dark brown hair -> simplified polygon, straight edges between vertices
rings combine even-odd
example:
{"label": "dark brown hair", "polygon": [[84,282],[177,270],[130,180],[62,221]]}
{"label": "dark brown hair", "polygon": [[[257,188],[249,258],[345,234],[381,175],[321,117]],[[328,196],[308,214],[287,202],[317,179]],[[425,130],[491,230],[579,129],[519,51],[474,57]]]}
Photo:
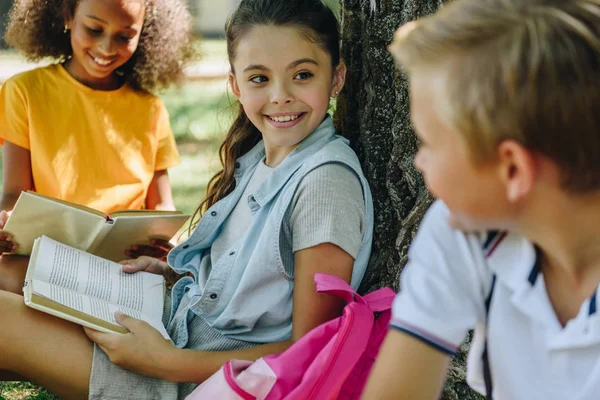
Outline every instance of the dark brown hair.
{"label": "dark brown hair", "polygon": [[[184,0],[143,0],[146,7],[145,18],[137,49],[129,61],[118,70],[135,90],[152,92],[165,88],[180,78],[185,63],[194,56],[193,43],[191,32],[191,17]],[[16,0],[9,14],[8,28],[5,38],[7,43],[18,50],[29,60],[36,61],[47,58],[63,62],[73,54],[69,34],[64,32],[65,15],[74,15],[76,7],[81,0]]]}
{"label": "dark brown hair", "polygon": [[[232,73],[236,74],[232,64],[235,59],[237,46],[241,38],[250,31],[259,26],[271,26],[294,27],[300,30],[306,39],[318,45],[331,56],[331,61],[334,68],[340,64],[339,31],[339,24],[335,15],[321,0],[242,0],[239,6],[226,23],[226,32],[228,56]],[[206,195],[192,218],[191,230],[197,223],[197,218],[215,203],[233,191],[235,187],[234,173],[236,160],[255,146],[262,138],[261,134],[248,118],[237,101],[237,115],[219,151],[222,168],[208,183]]]}

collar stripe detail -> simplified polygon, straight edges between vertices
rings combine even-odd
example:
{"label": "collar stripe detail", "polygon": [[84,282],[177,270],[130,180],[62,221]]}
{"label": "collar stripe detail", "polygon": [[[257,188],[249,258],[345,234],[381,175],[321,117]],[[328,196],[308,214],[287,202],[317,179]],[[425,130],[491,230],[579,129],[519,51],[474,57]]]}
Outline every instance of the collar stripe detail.
{"label": "collar stripe detail", "polygon": [[458,346],[455,345],[424,330],[402,320],[398,319],[393,319],[390,324],[390,327],[403,332],[423,341],[428,344],[443,352],[453,356],[458,351]]}
{"label": "collar stripe detail", "polygon": [[491,230],[493,231],[488,231],[487,234],[485,241],[483,245],[483,250],[487,250],[492,242],[498,235],[500,232],[496,230]]}
{"label": "collar stripe detail", "polygon": [[487,246],[484,246],[484,250],[487,250],[485,254],[485,258],[487,258],[491,257],[494,252],[499,245],[504,239],[507,235],[507,232],[499,232],[501,233],[497,233],[494,237],[490,238],[488,238],[489,242],[489,244],[487,240],[486,242]]}
{"label": "collar stripe detail", "polygon": [[541,269],[541,259],[540,250],[536,245],[535,247],[535,261],[532,269],[528,277],[529,282],[532,287],[534,286],[540,273]]}
{"label": "collar stripe detail", "polygon": [[589,309],[588,315],[591,316],[595,314],[597,310],[597,290],[596,290],[590,300]]}

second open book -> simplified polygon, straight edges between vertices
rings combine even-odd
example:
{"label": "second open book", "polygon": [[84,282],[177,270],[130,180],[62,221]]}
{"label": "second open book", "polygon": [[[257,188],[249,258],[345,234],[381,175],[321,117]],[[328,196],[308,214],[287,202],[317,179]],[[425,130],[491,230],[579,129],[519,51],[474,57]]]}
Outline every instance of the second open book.
{"label": "second open book", "polygon": [[109,261],[42,236],[35,240],[27,272],[23,291],[25,304],[30,307],[72,322],[104,332],[113,333],[128,333],[114,318],[115,312],[119,311],[132,317],[143,320],[159,331],[167,340],[169,337],[162,323],[162,318],[164,295],[164,278],[160,275],[142,272],[132,274],[124,273],[120,264]]}
{"label": "second open book", "polygon": [[149,242],[149,238],[160,238],[168,241],[176,234],[190,216],[179,212],[147,210],[119,211],[109,215],[93,209],[28,191],[22,192],[3,230],[12,235],[14,240],[18,245],[17,254],[30,256],[33,246],[34,238],[45,235],[60,242],[113,261],[120,261],[128,257],[123,252],[134,244],[144,244]]}

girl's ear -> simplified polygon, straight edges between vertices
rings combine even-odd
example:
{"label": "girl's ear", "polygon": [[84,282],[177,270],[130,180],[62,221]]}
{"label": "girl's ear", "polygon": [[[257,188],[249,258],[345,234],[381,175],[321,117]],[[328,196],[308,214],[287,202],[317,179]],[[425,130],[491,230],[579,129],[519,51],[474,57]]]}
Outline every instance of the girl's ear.
{"label": "girl's ear", "polygon": [[228,79],[229,85],[235,97],[236,97],[239,101],[241,96],[239,86],[236,79],[234,74],[230,71],[228,75]]}
{"label": "girl's ear", "polygon": [[74,10],[70,10],[66,4],[63,10],[64,20],[64,26],[65,30],[70,29],[71,27],[74,16],[74,14],[73,16]]}
{"label": "girl's ear", "polygon": [[501,179],[505,186],[507,200],[512,203],[518,202],[528,196],[532,190],[539,171],[537,165],[535,155],[520,143],[514,140],[504,140],[499,145],[497,149]]}
{"label": "girl's ear", "polygon": [[330,95],[332,97],[337,97],[343,88],[344,87],[347,70],[345,63],[341,60],[340,63],[336,68],[334,72],[332,87]]}

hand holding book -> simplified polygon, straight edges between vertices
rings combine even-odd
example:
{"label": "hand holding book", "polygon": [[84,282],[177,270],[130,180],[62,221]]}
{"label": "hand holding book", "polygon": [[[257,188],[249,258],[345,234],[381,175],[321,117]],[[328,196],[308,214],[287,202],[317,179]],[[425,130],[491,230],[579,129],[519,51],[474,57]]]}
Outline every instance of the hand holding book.
{"label": "hand holding book", "polygon": [[116,335],[85,328],[85,332],[89,339],[96,343],[108,356],[112,362],[120,367],[139,374],[165,380],[174,380],[168,369],[173,366],[176,355],[179,350],[169,341],[165,340],[158,331],[148,324],[124,314],[117,313],[115,320],[132,334]]}
{"label": "hand holding book", "polygon": [[163,239],[157,238],[149,238],[149,244],[133,244],[129,249],[125,250],[125,255],[133,259],[140,257],[145,256],[156,258],[161,260],[166,261],[166,257],[171,249],[175,246],[168,241]]}
{"label": "hand holding book", "polygon": [[172,287],[181,276],[176,273],[173,269],[169,267],[167,263],[156,258],[148,256],[142,256],[135,259],[121,261],[120,264],[123,265],[123,271],[128,273],[143,272],[147,272],[161,275],[165,279],[165,283],[168,288]]}
{"label": "hand holding book", "polygon": [[9,217],[9,213],[3,209],[0,213],[0,254],[7,253],[14,253],[17,248],[17,244],[13,240],[12,235],[11,235],[3,230],[6,223]]}

